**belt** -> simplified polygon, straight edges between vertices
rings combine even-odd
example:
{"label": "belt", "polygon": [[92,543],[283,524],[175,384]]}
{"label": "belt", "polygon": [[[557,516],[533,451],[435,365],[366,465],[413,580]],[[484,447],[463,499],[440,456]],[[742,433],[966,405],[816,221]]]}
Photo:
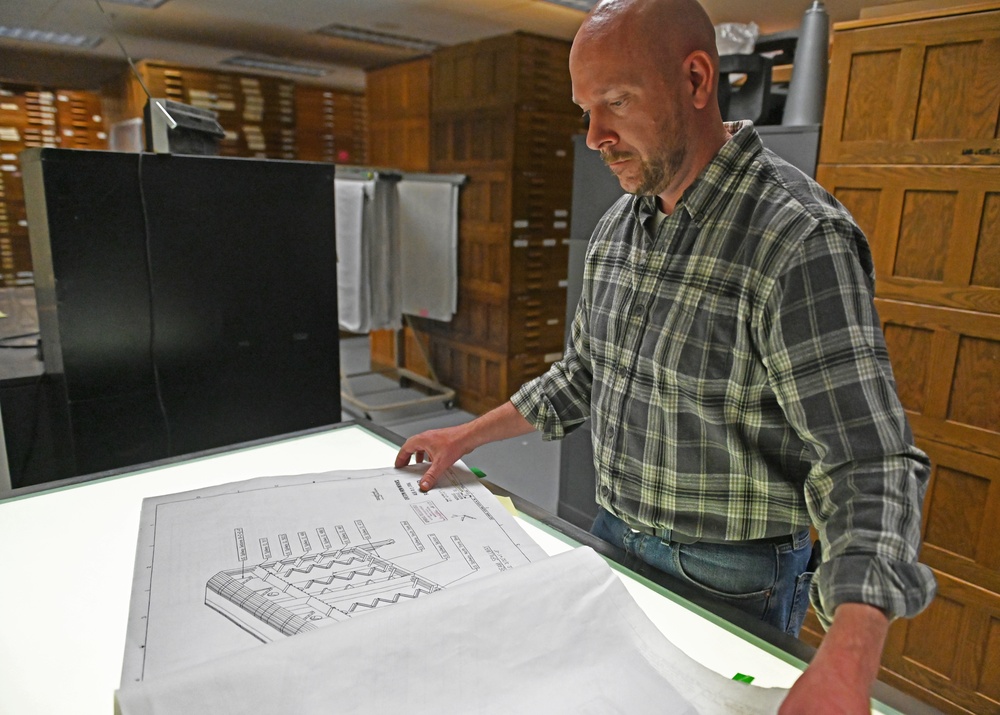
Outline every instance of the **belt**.
{"label": "belt", "polygon": [[773,537],[736,541],[704,536],[699,537],[684,534],[668,528],[656,528],[625,521],[624,523],[635,533],[641,533],[654,536],[668,542],[683,544],[703,543],[724,545],[749,544],[772,544],[779,545],[788,544],[794,547],[796,539],[799,534],[782,535]]}

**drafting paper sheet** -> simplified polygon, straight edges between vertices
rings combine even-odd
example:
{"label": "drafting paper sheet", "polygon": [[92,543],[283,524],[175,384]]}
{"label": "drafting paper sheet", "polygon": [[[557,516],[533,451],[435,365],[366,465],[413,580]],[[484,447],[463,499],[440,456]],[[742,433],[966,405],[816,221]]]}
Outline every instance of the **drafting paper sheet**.
{"label": "drafting paper sheet", "polygon": [[300,633],[346,621],[407,601],[421,600],[453,585],[547,557],[488,490],[468,471],[454,466],[435,490],[423,495],[416,485],[427,464],[408,467],[262,478],[143,500],[121,684],[134,683]]}
{"label": "drafting paper sheet", "polygon": [[725,678],[685,656],[654,627],[607,564],[590,549],[583,547],[545,560],[469,582],[428,599],[418,599],[337,626],[308,633],[139,684],[124,686],[117,693],[117,706],[123,715],[154,712],[163,715],[209,712],[218,715],[253,712],[338,713],[406,713],[410,715],[450,713],[505,714],[513,712],[718,715],[775,713],[787,690],[757,688]]}

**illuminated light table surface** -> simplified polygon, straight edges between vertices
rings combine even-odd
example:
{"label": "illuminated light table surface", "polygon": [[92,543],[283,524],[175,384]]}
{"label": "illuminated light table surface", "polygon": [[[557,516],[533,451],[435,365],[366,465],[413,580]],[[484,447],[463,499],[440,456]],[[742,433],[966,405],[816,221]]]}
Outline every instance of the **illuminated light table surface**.
{"label": "illuminated light table surface", "polygon": [[[146,497],[179,492],[261,476],[383,467],[391,465],[402,439],[371,423],[348,423],[88,477],[79,478],[8,492],[0,498],[0,563],[3,571],[0,605],[0,715],[106,714],[113,712],[113,693],[119,686],[142,500]],[[640,607],[668,639],[694,659],[728,678],[740,673],[753,676],[755,685],[790,688],[814,650],[809,646],[726,607],[711,604],[668,577],[656,584],[618,564],[621,553],[564,521],[514,497],[518,523],[550,555],[586,544],[607,558]],[[884,684],[877,683],[872,711],[879,713],[932,713],[936,710]]]}

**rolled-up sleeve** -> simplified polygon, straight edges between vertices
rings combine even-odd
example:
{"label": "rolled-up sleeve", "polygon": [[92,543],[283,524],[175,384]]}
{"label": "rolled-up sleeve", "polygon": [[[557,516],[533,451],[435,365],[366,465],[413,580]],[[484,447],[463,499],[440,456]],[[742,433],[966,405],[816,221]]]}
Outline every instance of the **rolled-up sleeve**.
{"label": "rolled-up sleeve", "polygon": [[759,324],[759,339],[771,386],[785,415],[804,445],[803,459],[813,464],[803,484],[808,510],[821,539],[824,557],[813,581],[811,599],[823,626],[828,626],[839,603],[858,602],[878,607],[891,617],[914,616],[932,600],[936,584],[930,568],[919,563],[921,508],[931,469],[927,456],[913,445],[910,429],[898,398],[879,320],[873,303],[871,261],[866,243],[847,222],[818,222],[805,227],[809,233],[773,285]]}
{"label": "rolled-up sleeve", "polygon": [[585,276],[584,294],[581,298],[576,310],[570,334],[562,359],[552,364],[547,372],[522,386],[511,398],[513,405],[530,424],[542,434],[544,440],[561,439],[578,427],[589,417],[593,375],[590,357],[590,346],[586,289],[587,276]]}

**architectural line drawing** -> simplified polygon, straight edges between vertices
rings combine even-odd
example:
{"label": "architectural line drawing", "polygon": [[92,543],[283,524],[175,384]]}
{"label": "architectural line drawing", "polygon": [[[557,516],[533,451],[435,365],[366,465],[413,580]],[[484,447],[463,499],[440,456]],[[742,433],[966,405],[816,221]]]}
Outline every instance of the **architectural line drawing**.
{"label": "architectural line drawing", "polygon": [[417,604],[457,585],[546,557],[544,553],[470,471],[453,466],[432,493],[419,492],[419,481],[426,466],[267,476],[143,500],[121,681],[133,683],[334,624],[405,603]]}
{"label": "architectural line drawing", "polygon": [[219,571],[206,584],[205,603],[263,642],[273,641],[275,635],[289,636],[350,618],[357,612],[364,612],[440,590],[440,585],[375,554],[376,548],[393,544],[392,540],[308,554],[260,563],[249,569],[238,568]]}

